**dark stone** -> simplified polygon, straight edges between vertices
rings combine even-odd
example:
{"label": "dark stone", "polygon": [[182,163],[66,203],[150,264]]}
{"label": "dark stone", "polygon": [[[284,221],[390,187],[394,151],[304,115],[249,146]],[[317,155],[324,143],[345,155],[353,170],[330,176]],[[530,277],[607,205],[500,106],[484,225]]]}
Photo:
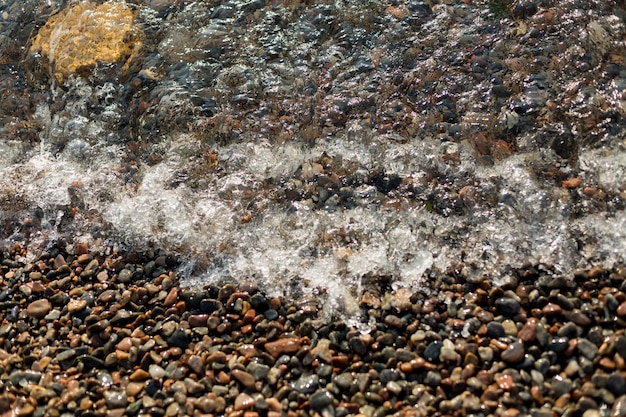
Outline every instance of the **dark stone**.
{"label": "dark stone", "polygon": [[33,384],[38,385],[42,377],[42,373],[40,372],[25,370],[27,371],[16,371],[10,374],[9,379],[12,385],[16,387],[21,387],[27,384]]}
{"label": "dark stone", "polygon": [[383,369],[380,373],[380,379],[381,383],[386,384],[391,381],[396,381],[398,380],[402,377],[397,369]]}
{"label": "dark stone", "polygon": [[221,302],[215,299],[204,299],[200,301],[200,310],[205,313],[211,313],[217,311],[223,310],[223,306]]}
{"label": "dark stone", "polygon": [[436,371],[428,371],[426,375],[423,383],[432,387],[438,387],[441,382],[441,378],[440,374]]}
{"label": "dark stone", "polygon": [[351,338],[348,342],[351,349],[352,350],[359,355],[364,355],[367,351],[367,347],[366,345],[360,337],[356,336]]}
{"label": "dark stone", "polygon": [[334,399],[333,395],[328,391],[323,389],[314,393],[310,398],[309,403],[312,409],[319,411],[332,404]]}
{"label": "dark stone", "polygon": [[551,147],[555,153],[564,159],[568,159],[573,156],[576,150],[575,147],[575,141],[574,137],[571,133],[569,134],[562,134],[554,138],[551,144]]}
{"label": "dark stone", "polygon": [[506,298],[498,298],[495,303],[496,307],[504,314],[509,315],[517,315],[520,311],[520,304],[516,299],[512,298]]}
{"label": "dark stone", "polygon": [[493,321],[487,324],[487,336],[492,338],[496,338],[505,337],[506,333],[504,328],[501,323]]}
{"label": "dark stone", "polygon": [[558,330],[557,335],[563,337],[574,338],[579,336],[579,335],[582,331],[577,325],[572,322],[568,322]]}
{"label": "dark stone", "polygon": [[182,296],[183,300],[187,303],[189,307],[198,307],[201,303],[206,294],[204,291],[198,290],[191,290],[187,289],[182,292]]}
{"label": "dark stone", "polygon": [[424,358],[431,362],[435,361],[434,360],[439,358],[439,356],[442,346],[442,342],[440,341],[435,340],[428,345],[424,351],[424,355],[423,353]]}
{"label": "dark stone", "polygon": [[626,391],[626,382],[623,376],[618,372],[614,372],[608,376],[608,380],[607,378],[606,386],[611,392],[617,396],[624,394]]}
{"label": "dark stone", "polygon": [[167,338],[167,342],[170,346],[179,347],[182,349],[186,349],[189,344],[189,339],[186,333],[182,329],[178,329],[173,332],[171,336]]}
{"label": "dark stone", "polygon": [[565,337],[552,337],[549,341],[546,347],[547,350],[550,351],[557,353],[561,353],[565,351],[568,347],[569,338]]}

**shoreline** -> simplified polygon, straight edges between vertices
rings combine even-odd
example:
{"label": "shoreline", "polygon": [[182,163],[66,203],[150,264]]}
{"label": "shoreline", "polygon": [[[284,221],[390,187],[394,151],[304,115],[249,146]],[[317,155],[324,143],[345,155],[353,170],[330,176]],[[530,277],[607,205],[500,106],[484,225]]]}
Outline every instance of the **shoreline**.
{"label": "shoreline", "polygon": [[366,290],[358,305],[371,330],[366,333],[341,321],[320,318],[322,299],[307,297],[297,300],[265,297],[253,282],[182,288],[173,270],[172,258],[157,252],[150,259],[140,254],[102,256],[82,245],[74,256],[54,247],[26,266],[15,260],[22,248],[16,245],[2,255],[0,294],[0,374],[2,415],[38,416],[207,415],[248,416],[421,416],[446,415],[621,416],[626,408],[626,283],[626,268],[618,266],[609,271],[597,267],[568,276],[551,275],[545,269],[533,267],[518,271],[510,282],[499,288],[486,281],[472,283],[460,277],[442,276],[433,284],[432,293],[386,292],[385,282]]}

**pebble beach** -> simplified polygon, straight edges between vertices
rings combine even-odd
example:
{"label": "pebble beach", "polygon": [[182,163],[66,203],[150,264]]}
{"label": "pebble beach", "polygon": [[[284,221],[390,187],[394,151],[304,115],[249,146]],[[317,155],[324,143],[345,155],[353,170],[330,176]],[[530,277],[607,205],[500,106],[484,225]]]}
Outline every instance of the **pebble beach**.
{"label": "pebble beach", "polygon": [[361,1],[169,0],[4,0],[0,6],[0,416],[67,417],[165,416],[290,417],[474,416],[479,417],[626,417],[626,9],[623,0],[373,0]]}
{"label": "pebble beach", "polygon": [[166,254],[101,254],[82,244],[73,255],[55,246],[31,263],[19,262],[21,247],[17,245],[2,253],[0,292],[0,411],[7,416],[277,416],[510,416],[626,416],[626,269],[577,271],[573,276],[558,276],[539,266],[518,270],[512,281],[497,288],[488,281],[468,283],[461,276],[441,275],[431,283],[431,294],[388,290],[388,282],[372,282],[358,305],[368,331],[321,317],[319,300],[307,296],[300,299],[267,298],[254,282],[228,283],[197,288],[181,288],[172,269],[176,260]]}

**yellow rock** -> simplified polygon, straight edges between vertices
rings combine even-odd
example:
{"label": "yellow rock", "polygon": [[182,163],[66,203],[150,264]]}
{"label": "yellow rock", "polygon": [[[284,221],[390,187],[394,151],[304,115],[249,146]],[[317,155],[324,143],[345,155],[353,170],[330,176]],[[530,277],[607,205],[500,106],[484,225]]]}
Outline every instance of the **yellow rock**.
{"label": "yellow rock", "polygon": [[62,82],[67,76],[80,70],[89,70],[94,68],[98,62],[111,63],[124,61],[127,66],[133,54],[140,47],[143,36],[142,30],[133,25],[135,14],[124,2],[112,2],[96,5],[89,1],[84,1],[63,10],[57,14],[50,17],[46,23],[39,31],[32,43],[31,52],[40,52],[47,57],[53,67],[54,75],[58,82]]}

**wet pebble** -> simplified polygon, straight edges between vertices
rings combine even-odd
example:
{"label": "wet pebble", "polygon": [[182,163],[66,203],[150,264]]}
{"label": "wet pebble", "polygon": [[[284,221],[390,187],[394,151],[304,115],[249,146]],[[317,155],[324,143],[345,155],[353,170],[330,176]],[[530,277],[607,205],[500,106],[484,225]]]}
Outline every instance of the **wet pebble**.
{"label": "wet pebble", "polygon": [[235,398],[234,403],[234,410],[237,411],[246,410],[252,408],[255,404],[256,403],[254,399],[249,395],[245,393],[241,393]]}
{"label": "wet pebble", "polygon": [[504,362],[509,363],[517,363],[521,362],[524,358],[525,353],[525,349],[523,343],[517,342],[509,345],[501,354],[501,358]]}
{"label": "wet pebble", "polygon": [[109,390],[103,392],[107,407],[114,409],[119,408],[123,408],[127,406],[128,400],[125,392],[121,392]]}
{"label": "wet pebble", "polygon": [[334,399],[332,395],[329,391],[323,389],[314,393],[310,398],[309,402],[312,409],[319,411],[332,404]]}
{"label": "wet pebble", "polygon": [[41,318],[45,316],[50,311],[52,307],[50,303],[47,299],[41,299],[32,302],[29,304],[26,310],[29,316],[35,318]]}

